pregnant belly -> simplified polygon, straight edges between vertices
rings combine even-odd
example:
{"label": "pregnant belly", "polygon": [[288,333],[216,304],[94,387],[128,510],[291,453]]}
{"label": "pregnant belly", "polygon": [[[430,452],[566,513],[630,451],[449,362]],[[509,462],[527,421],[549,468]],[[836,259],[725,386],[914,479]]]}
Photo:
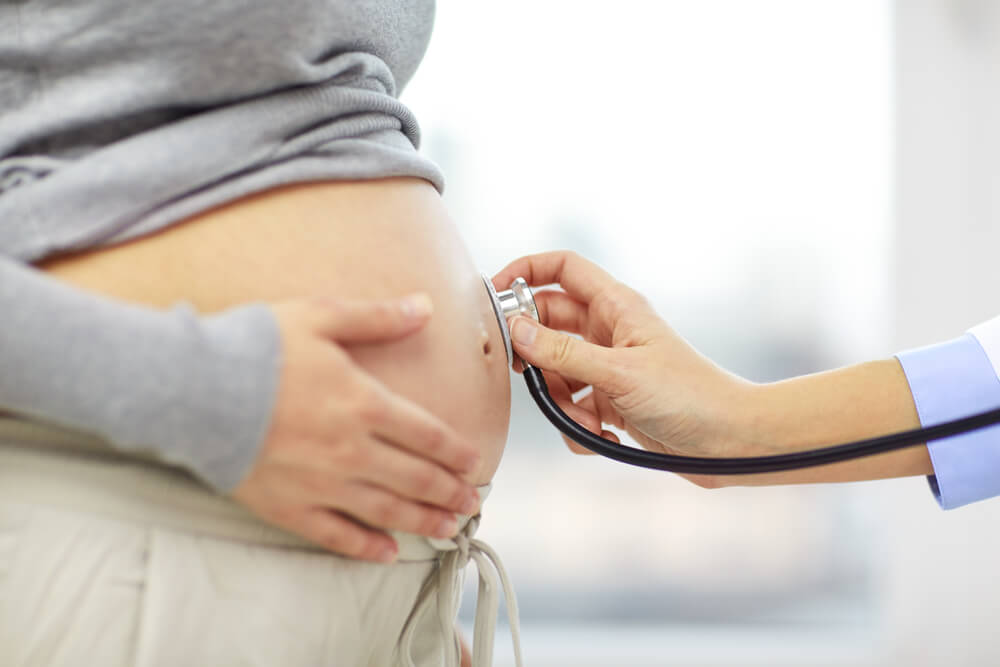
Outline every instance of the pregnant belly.
{"label": "pregnant belly", "polygon": [[141,239],[116,246],[47,260],[38,266],[60,280],[127,301],[165,308],[184,300],[205,314],[250,301],[274,301],[311,295],[363,298],[398,296],[420,290],[430,293],[435,312],[429,325],[420,333],[396,343],[348,348],[355,360],[394,390],[436,413],[479,447],[485,461],[480,483],[490,480],[497,466],[506,440],[510,400],[505,351],[485,288],[435,189],[417,178],[360,182],[317,183],[284,187],[227,204]]}

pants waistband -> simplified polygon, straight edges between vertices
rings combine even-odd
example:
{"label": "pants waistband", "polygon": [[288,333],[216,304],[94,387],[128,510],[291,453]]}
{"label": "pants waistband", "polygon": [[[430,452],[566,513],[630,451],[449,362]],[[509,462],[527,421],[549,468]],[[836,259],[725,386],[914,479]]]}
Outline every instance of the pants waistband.
{"label": "pants waistband", "polygon": [[[142,459],[117,451],[99,438],[50,424],[0,416],[0,500],[78,510],[130,522],[148,524],[188,533],[273,546],[321,552],[325,549],[281,529],[267,524],[230,498],[217,494],[184,470],[156,463],[151,459]],[[432,560],[449,547],[450,540],[438,540],[407,533],[391,532],[398,544],[400,561]],[[459,516],[460,527],[464,530],[470,518]],[[482,498],[490,491],[487,484],[479,489]]]}

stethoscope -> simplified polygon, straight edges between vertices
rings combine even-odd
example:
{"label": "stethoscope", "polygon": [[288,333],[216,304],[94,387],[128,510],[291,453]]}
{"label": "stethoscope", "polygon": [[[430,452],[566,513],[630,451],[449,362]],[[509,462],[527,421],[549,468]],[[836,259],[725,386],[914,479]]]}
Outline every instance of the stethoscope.
{"label": "stethoscope", "polygon": [[[917,445],[1000,423],[1000,408],[939,424],[854,442],[780,455],[738,458],[712,458],[681,456],[657,453],[622,445],[594,434],[570,418],[555,402],[550,395],[541,370],[521,360],[524,378],[530,394],[546,418],[561,432],[588,450],[614,460],[637,466],[680,473],[726,475],[774,472],[823,465],[877,454]],[[491,280],[483,275],[502,334],[508,361],[513,368],[515,358],[510,337],[508,319],[518,314],[540,321],[531,289],[523,278],[517,278],[508,290],[497,292]]]}

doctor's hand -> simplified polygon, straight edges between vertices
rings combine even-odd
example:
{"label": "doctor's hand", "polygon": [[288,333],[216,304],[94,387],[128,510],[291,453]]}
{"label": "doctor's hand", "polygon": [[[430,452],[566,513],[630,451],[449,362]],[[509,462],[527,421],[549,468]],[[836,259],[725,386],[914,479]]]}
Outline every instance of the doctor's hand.
{"label": "doctor's hand", "polygon": [[273,306],[282,338],[282,364],[277,397],[270,428],[254,466],[232,495],[261,518],[337,553],[361,559],[388,562],[396,559],[397,545],[383,530],[397,530],[437,537],[452,537],[457,530],[456,513],[476,514],[479,497],[471,482],[480,462],[476,447],[461,440],[452,428],[421,407],[392,392],[353,361],[341,345],[384,342],[403,338],[423,328],[431,316],[431,301],[425,294],[392,301],[351,301],[339,299],[296,299]]}
{"label": "doctor's hand", "polygon": [[[493,278],[497,289],[505,289],[520,275],[533,287],[557,282],[564,289],[533,292],[544,327],[525,317],[511,318],[511,334],[517,354],[543,371],[552,396],[568,415],[593,432],[600,434],[605,423],[624,429],[645,448],[670,454],[712,457],[741,457],[779,454],[912,429],[920,424],[906,377],[895,357],[765,384],[755,384],[728,373],[697,352],[656,314],[644,297],[618,282],[596,265],[570,252],[551,252],[517,259]],[[702,487],[845,481],[933,474],[927,447],[913,447],[859,459],[793,471],[733,476],[682,475]],[[589,386],[594,390],[573,402],[573,395]],[[568,443],[574,451],[583,451],[576,443]],[[560,332],[580,334],[581,340]]]}
{"label": "doctor's hand", "polygon": [[[624,429],[645,448],[666,453],[699,456],[744,456],[743,444],[733,418],[754,385],[714,365],[671,329],[640,294],[619,282],[596,265],[571,252],[557,251],[524,257],[511,263],[493,278],[498,290],[508,289],[513,279],[521,275],[532,287],[558,283],[565,291],[537,290],[533,293],[544,327],[524,316],[510,319],[512,341],[516,354],[543,371],[552,396],[567,414],[593,432],[601,434],[604,424]],[[592,391],[574,402],[572,395],[589,386]],[[580,446],[564,438],[572,450],[586,453]],[[689,476],[691,481],[709,483],[708,478]],[[561,332],[580,334],[581,340]],[[602,435],[616,439],[609,431]]]}

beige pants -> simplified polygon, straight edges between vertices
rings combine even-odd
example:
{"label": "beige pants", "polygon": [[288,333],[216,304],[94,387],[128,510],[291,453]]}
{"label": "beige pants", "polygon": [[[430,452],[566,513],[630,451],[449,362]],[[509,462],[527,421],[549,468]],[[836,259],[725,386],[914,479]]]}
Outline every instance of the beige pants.
{"label": "beige pants", "polygon": [[[427,665],[458,664],[454,618],[457,608],[460,570],[470,558],[476,561],[481,577],[495,554],[470,535],[478,522],[469,520],[456,540],[431,540],[399,533],[400,563],[382,565],[339,558],[257,520],[235,503],[212,493],[182,472],[128,459],[88,446],[79,436],[46,426],[0,418],[0,663],[3,667],[40,666],[154,667],[255,665],[280,667]],[[477,611],[476,663],[489,664],[496,602],[492,610]]]}

